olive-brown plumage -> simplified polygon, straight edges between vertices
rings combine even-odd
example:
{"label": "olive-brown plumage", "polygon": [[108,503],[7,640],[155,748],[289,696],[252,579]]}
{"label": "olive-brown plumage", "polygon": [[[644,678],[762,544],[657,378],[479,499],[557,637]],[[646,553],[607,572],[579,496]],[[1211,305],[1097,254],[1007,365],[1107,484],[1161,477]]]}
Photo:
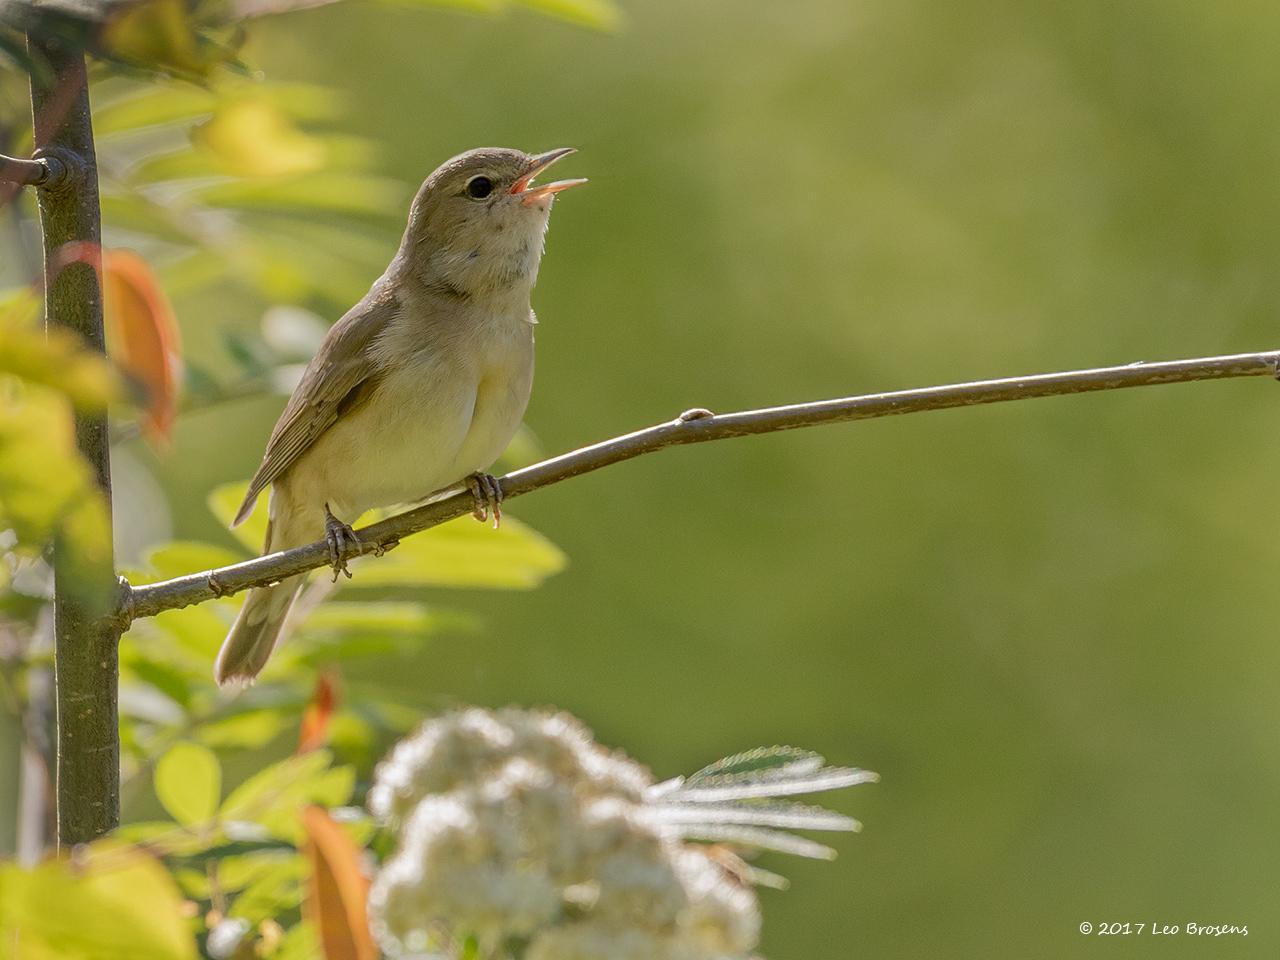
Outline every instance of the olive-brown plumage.
{"label": "olive-brown plumage", "polygon": [[[266,553],[316,541],[325,535],[326,509],[350,522],[370,508],[414,501],[490,467],[519,427],[532,386],[534,317],[530,305],[553,195],[582,180],[531,186],[532,177],[571,150],[564,149],[533,156],[510,149],[482,148],[448,160],[429,176],[415,196],[399,251],[367,295],[332,327],[303,375],[273,431],[235,522],[247,518],[263,489],[271,487]],[[214,676],[220,684],[251,681],[267,662],[303,578],[295,577],[273,586],[251,590],[217,657]]]}

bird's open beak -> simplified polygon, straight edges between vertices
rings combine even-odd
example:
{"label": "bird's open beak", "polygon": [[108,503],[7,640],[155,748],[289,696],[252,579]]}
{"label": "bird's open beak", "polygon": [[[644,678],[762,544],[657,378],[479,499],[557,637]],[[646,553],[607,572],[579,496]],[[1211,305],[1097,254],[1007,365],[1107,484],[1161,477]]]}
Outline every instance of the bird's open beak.
{"label": "bird's open beak", "polygon": [[522,203],[526,204],[587,182],[586,178],[569,179],[536,186],[531,185],[532,180],[558,160],[575,152],[575,148],[567,148],[554,149],[532,157],[528,167],[512,185],[510,193],[519,197]]}

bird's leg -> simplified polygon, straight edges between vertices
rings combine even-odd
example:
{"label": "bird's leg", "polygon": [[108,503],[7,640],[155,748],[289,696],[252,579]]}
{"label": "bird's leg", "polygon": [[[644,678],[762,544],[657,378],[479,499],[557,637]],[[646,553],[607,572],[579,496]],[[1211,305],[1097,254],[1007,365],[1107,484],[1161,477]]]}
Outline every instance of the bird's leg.
{"label": "bird's leg", "polygon": [[328,545],[331,565],[333,569],[333,582],[337,582],[339,574],[344,574],[350,579],[352,575],[347,566],[346,553],[352,549],[359,551],[361,542],[350,525],[341,521],[334,516],[326,502],[325,507],[325,539]]}
{"label": "bird's leg", "polygon": [[477,471],[466,478],[467,487],[473,497],[474,503],[472,514],[479,522],[486,522],[492,514],[494,529],[498,529],[501,521],[501,506],[504,496],[500,483],[493,475]]}

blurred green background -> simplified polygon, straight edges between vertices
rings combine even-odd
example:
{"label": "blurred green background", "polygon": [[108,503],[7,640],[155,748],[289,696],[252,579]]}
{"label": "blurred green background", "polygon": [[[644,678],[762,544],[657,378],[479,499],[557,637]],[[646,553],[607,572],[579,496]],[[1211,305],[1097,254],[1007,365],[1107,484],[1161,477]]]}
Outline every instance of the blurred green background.
{"label": "blurred green background", "polygon": [[[1252,381],[1173,387],[893,419],[668,452],[547,489],[509,508],[566,549],[570,567],[533,593],[443,593],[429,600],[481,614],[481,632],[435,641],[420,666],[382,665],[387,688],[426,711],[454,702],[556,704],[667,776],[756,743],[792,742],[880,772],[884,782],[834,799],[867,825],[832,865],[769,861],[794,879],[789,894],[765,893],[765,954],[772,957],[1278,956],[1280,655],[1275,638],[1277,387]],[[350,110],[337,126],[381,143],[380,172],[415,184],[443,159],[473,145],[581,148],[560,174],[593,180],[557,204],[538,290],[539,372],[528,422],[547,452],[558,452],[703,406],[723,410],[990,376],[1279,347],[1280,257],[1280,11],[1273,4],[920,2],[633,2],[621,33],[601,35],[522,13],[491,19],[429,9],[335,5],[257,27],[246,58],[273,80],[320,82],[347,92]],[[229,541],[203,505],[211,487],[251,473],[282,399],[265,397],[182,418],[168,458],[129,446],[170,494],[175,535]],[[257,328],[261,307],[229,287],[224,296],[176,297],[190,357],[217,368],[223,327]],[[1083,922],[1247,923],[1248,938],[1082,938]],[[398,238],[398,210],[362,240],[389,259]],[[379,268],[353,263],[352,303]]]}

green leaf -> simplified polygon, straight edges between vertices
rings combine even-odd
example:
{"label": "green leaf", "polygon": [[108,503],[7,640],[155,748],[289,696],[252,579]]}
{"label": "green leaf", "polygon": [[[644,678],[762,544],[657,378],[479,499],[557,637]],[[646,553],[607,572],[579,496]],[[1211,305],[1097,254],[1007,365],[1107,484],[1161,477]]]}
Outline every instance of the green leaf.
{"label": "green leaf", "polygon": [[623,18],[621,9],[611,0],[518,0],[524,6],[542,13],[583,26],[605,31],[615,31],[621,26]]}
{"label": "green leaf", "polygon": [[122,646],[121,655],[122,671],[125,677],[131,676],[156,690],[185,710],[191,707],[192,689],[188,674],[167,662],[138,655],[136,646],[128,648]]}
{"label": "green leaf", "polygon": [[214,185],[195,191],[193,195],[209,205],[223,207],[279,209],[300,209],[329,213],[344,213],[399,218],[405,202],[405,186],[402,182],[365,174],[347,174],[327,172],[319,172],[276,182],[237,180]]}
{"label": "green leaf", "polygon": [[139,846],[159,856],[195,856],[209,849],[214,842],[214,837],[206,833],[198,833],[176,825],[171,821],[138,821],[121,826],[113,832],[113,838]]}
{"label": "green leaf", "polygon": [[457,626],[476,622],[461,614],[437,614],[430,611],[422,604],[410,602],[336,602],[330,601],[316,608],[306,620],[305,629],[309,632],[330,632],[342,637],[353,633],[400,634],[416,638],[445,626]]}
{"label": "green leaf", "polygon": [[109,608],[114,580],[109,563],[111,544],[107,507],[88,466],[76,449],[70,409],[61,398],[47,390],[32,387],[0,403],[0,529],[12,529],[23,549],[33,553],[51,540],[62,547],[70,561],[65,569],[67,589],[93,611],[105,612]]}
{"label": "green leaf", "polygon": [[[190,246],[197,242],[197,236],[184,226],[172,211],[168,211],[162,206],[140,195],[104,192],[101,198],[101,211],[104,224],[109,228],[144,234],[181,246]],[[215,251],[205,251],[202,258],[217,263],[221,262]]]}
{"label": "green leaf", "polygon": [[[240,267],[242,275],[256,288],[269,298],[281,302],[299,302],[317,297],[336,303],[346,303],[367,289],[369,272],[375,260],[385,259],[385,245],[363,239],[350,223],[328,227],[303,219],[302,211],[277,213],[256,211],[242,216],[253,235],[244,237]],[[369,255],[375,247],[380,255],[376,258]]]}
{"label": "green leaf", "polygon": [[118,97],[95,107],[93,119],[94,131],[99,140],[117,134],[133,132],[157,126],[201,119],[209,115],[217,104],[217,98],[213,91],[187,84],[159,83],[145,88],[142,92]]}
{"label": "green leaf", "polygon": [[121,384],[113,369],[103,356],[91,350],[74,334],[62,328],[43,330],[35,321],[40,301],[34,294],[26,290],[11,294],[0,303],[0,374],[7,374],[60,391],[79,407],[97,410],[121,395]]}
{"label": "green leaf", "polygon": [[[540,585],[546,578],[562,570],[568,561],[563,552],[545,537],[508,515],[498,530],[464,517],[413,535],[383,557],[359,561],[355,586],[470,587],[474,588],[527,589]],[[216,517],[228,525],[238,508],[247,484],[235,483],[219,486],[209,496],[208,505]],[[232,532],[251,549],[257,549],[265,539],[266,516],[260,501],[258,510]]]}
{"label": "green leaf", "polygon": [[280,914],[295,908],[301,903],[304,895],[303,881],[307,871],[306,861],[300,856],[294,855],[271,865],[257,876],[234,901],[229,912],[230,916],[245,919],[255,923],[274,918]]}
{"label": "green leaf", "polygon": [[[355,586],[446,586],[450,588],[532,589],[567,565],[563,551],[537,531],[508,515],[498,531],[465,516],[406,538],[386,556],[359,561]],[[209,496],[209,507],[215,517],[229,526],[238,509],[248,484],[236,483],[219,485]],[[239,541],[256,552],[266,537],[266,513],[260,504],[250,517],[232,531]]]}
{"label": "green leaf", "polygon": [[166,579],[204,570],[209,570],[240,562],[244,559],[243,555],[213,544],[191,541],[173,541],[154,548],[147,553],[145,561],[154,573],[154,577],[144,582]]}
{"label": "green leaf", "polygon": [[0,30],[0,62],[5,62],[15,71],[31,75],[35,74],[40,68],[36,62],[29,56],[21,33],[10,35]]}
{"label": "green leaf", "polygon": [[[206,79],[217,65],[235,60],[235,48],[215,41],[208,31],[209,24],[200,21],[198,5],[189,4],[184,0],[144,0],[135,3],[112,5],[111,14],[93,36],[99,54],[128,65],[195,79]],[[239,39],[234,33],[232,39]]]}
{"label": "green leaf", "polygon": [[455,611],[429,610],[421,604],[383,601],[353,602],[328,601],[315,608],[299,625],[298,641],[279,653],[285,660],[313,667],[353,657],[407,657],[422,649],[427,638],[442,631],[465,633],[477,630],[480,622],[475,616]]}
{"label": "green leaf", "polygon": [[303,832],[299,818],[299,810],[307,804],[318,804],[327,807],[341,805],[349,799],[355,783],[355,773],[351,767],[330,768],[331,754],[326,750],[318,750],[299,756],[294,756],[267,767],[236,788],[223,804],[220,815],[224,822],[242,821],[257,825],[270,835],[298,843],[302,840]]}
{"label": "green leaf", "polygon": [[[611,31],[617,29],[623,21],[621,10],[613,0],[517,0],[522,6],[552,17],[591,28]],[[400,5],[407,3],[417,5],[454,8],[477,13],[493,15],[508,9],[511,5],[510,0],[382,0]]]}
{"label": "green leaf", "polygon": [[33,327],[39,323],[42,300],[39,294],[31,287],[25,286],[0,291],[0,326],[11,327]]}
{"label": "green leaf", "polygon": [[276,953],[272,955],[272,960],[313,960],[320,955],[321,948],[313,926],[309,921],[305,919],[295,925],[286,933]]}
{"label": "green leaf", "polygon": [[185,895],[193,899],[207,899],[210,892],[210,885],[206,873],[193,867],[186,867],[180,866],[173,870],[174,878]]}
{"label": "green leaf", "polygon": [[231,622],[229,614],[223,617],[217,611],[234,605],[235,600],[226,600],[180,609],[164,611],[151,620],[152,627],[166,634],[181,650],[206,666],[211,671],[212,660],[226,635]]}
{"label": "green leaf", "polygon": [[166,811],[180,824],[191,826],[210,821],[218,808],[221,786],[221,769],[217,757],[206,747],[190,742],[180,742],[170,749],[157,763],[154,777],[155,791]]}
{"label": "green leaf", "polygon": [[383,3],[388,3],[398,6],[408,5],[453,8],[475,13],[494,15],[501,12],[508,6],[507,0],[382,0]]}
{"label": "green leaf", "polygon": [[178,83],[160,81],[139,92],[132,85],[128,92],[94,106],[94,133],[100,138],[125,133],[150,132],[153,127],[201,120],[211,115],[221,103],[233,101],[247,94],[267,100],[297,120],[338,120],[349,104],[342,91],[313,84],[258,81],[246,84],[221,82],[216,90]]}
{"label": "green leaf", "polygon": [[312,172],[326,166],[327,153],[323,141],[305,133],[295,125],[285,111],[265,97],[247,96],[219,104],[211,118],[193,131],[193,140],[213,157],[224,172],[243,177],[271,177]]}
{"label": "green leaf", "polygon": [[554,544],[531,528],[508,516],[504,516],[501,528],[497,531],[466,516],[411,536],[385,556],[361,563],[354,582],[357,587],[390,585],[514,589],[531,589],[565,567],[568,558]]}
{"label": "green leaf", "polygon": [[219,168],[214,157],[207,152],[184,148],[171,151],[157,151],[141,160],[130,169],[128,178],[131,185],[154,184],[159,182],[189,180],[197,178],[225,176],[225,171]]}
{"label": "green leaf", "polygon": [[251,710],[222,719],[201,724],[195,731],[195,736],[202,742],[212,747],[243,749],[256,749],[266,745],[296,721],[298,711],[287,712],[279,708],[265,708],[258,710]]}
{"label": "green leaf", "polygon": [[[247,482],[234,482],[217,486],[208,496],[207,502],[209,509],[220,522],[229,527],[237,512],[248,486]],[[266,538],[267,518],[263,502],[267,496],[264,492],[259,496],[258,505],[250,516],[237,527],[231,529],[233,536],[256,554],[260,553]]]}
{"label": "green leaf", "polygon": [[52,859],[30,871],[0,863],[0,956],[13,956],[26,960],[193,960],[197,955],[189,921],[183,916],[183,898],[169,873],[149,854],[114,840],[94,843],[74,859]]}
{"label": "green leaf", "polygon": [[[295,851],[281,850],[263,850],[243,854],[215,856],[217,886],[224,894],[239,891],[267,876],[289,861],[297,859],[298,855]],[[195,898],[208,899],[212,891],[207,870],[199,870],[192,876],[182,881],[184,888]]]}
{"label": "green leaf", "polygon": [[375,753],[377,746],[377,733],[370,722],[363,715],[351,710],[344,710],[334,715],[329,724],[329,742],[342,757],[362,767],[370,766],[379,758]]}

